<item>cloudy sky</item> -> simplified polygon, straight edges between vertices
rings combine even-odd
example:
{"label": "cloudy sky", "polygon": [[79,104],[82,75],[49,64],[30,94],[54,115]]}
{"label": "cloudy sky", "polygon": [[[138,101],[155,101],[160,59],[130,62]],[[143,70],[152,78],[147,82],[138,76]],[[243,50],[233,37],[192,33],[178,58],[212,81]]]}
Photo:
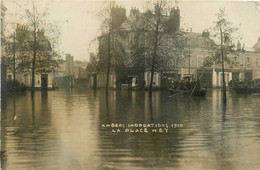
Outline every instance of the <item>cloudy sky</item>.
{"label": "cloudy sky", "polygon": [[[74,56],[76,60],[89,60],[89,52],[95,51],[96,45],[95,38],[99,29],[99,21],[96,15],[99,10],[104,8],[110,4],[107,2],[96,0],[45,0],[48,7],[49,6],[50,11],[49,17],[53,20],[58,22],[62,29],[62,34],[61,38],[62,42],[61,49],[66,53],[70,53]],[[248,2],[244,1],[202,1],[198,2],[190,1],[181,1],[178,3],[181,13],[181,27],[185,29],[192,28],[193,32],[201,32],[205,29],[209,28],[213,26],[213,22],[216,18],[216,14],[221,7],[226,7],[227,11],[228,17],[235,25],[242,25],[239,33],[243,34],[243,42],[248,49],[256,43],[258,38],[260,35],[260,3],[255,1]],[[18,8],[15,2],[19,3],[26,0],[4,0],[4,5],[8,8],[6,18],[7,24],[12,19]],[[127,10],[127,16],[130,10],[133,5],[143,11],[143,1],[123,0],[125,1],[116,1],[117,4],[124,6]],[[40,1],[35,0],[35,4],[43,3]]]}

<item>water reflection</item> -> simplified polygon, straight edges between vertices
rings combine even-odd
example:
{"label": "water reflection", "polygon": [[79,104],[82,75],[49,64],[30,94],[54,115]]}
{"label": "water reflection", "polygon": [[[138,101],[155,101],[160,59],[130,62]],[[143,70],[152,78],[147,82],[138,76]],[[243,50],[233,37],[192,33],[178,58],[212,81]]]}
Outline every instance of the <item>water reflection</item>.
{"label": "water reflection", "polygon": [[[108,96],[103,90],[85,90],[70,89],[66,91],[38,91],[32,94],[30,92],[14,97],[9,97],[2,101],[2,149],[7,158],[2,165],[4,169],[108,169],[228,169],[255,169],[260,166],[258,158],[260,148],[258,144],[260,137],[259,133],[260,123],[259,109],[260,99],[258,95],[237,95],[228,91],[228,104],[223,106],[220,90],[213,90],[209,92],[206,98],[172,97],[166,92],[154,92],[151,99],[148,93],[139,91],[109,91]],[[103,128],[101,124],[121,123],[125,124],[138,123],[153,123],[151,122],[166,124],[181,123],[185,127],[179,128],[170,128],[168,133],[113,133],[110,128]]]}

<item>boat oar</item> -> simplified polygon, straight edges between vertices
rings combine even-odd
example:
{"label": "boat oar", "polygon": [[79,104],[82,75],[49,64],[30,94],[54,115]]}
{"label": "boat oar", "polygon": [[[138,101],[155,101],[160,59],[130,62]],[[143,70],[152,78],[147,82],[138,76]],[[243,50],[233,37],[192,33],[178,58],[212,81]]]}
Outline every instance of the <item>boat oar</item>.
{"label": "boat oar", "polygon": [[186,93],[191,91],[192,90],[188,90],[183,92],[182,92],[174,94],[175,95],[168,96],[171,97],[176,96],[177,95]]}
{"label": "boat oar", "polygon": [[190,95],[190,98],[194,92],[195,89],[197,85],[197,81]]}
{"label": "boat oar", "polygon": [[[195,89],[197,85],[197,81],[190,95],[190,98],[194,92]],[[202,76],[202,74],[203,74],[205,69],[203,67],[203,70],[199,78],[199,82]]]}

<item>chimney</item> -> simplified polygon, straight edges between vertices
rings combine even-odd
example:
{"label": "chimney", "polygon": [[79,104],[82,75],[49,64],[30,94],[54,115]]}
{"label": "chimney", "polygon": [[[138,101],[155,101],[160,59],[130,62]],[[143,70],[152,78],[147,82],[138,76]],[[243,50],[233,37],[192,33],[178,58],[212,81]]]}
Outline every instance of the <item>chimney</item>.
{"label": "chimney", "polygon": [[241,49],[241,44],[239,40],[237,43],[237,51],[240,51]]}

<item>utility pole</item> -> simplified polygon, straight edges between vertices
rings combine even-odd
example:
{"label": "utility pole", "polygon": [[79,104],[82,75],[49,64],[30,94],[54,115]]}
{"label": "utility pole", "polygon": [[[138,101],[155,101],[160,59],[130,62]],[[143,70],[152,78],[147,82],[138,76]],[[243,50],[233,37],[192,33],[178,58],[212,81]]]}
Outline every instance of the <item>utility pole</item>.
{"label": "utility pole", "polygon": [[190,66],[191,68],[190,63],[191,58],[190,49],[190,39],[188,39],[189,51],[189,64],[188,73],[190,76]]}
{"label": "utility pole", "polygon": [[186,37],[186,46],[188,49],[188,59],[189,57],[188,62],[188,75],[190,75],[190,60],[191,56],[190,51],[190,38]]}
{"label": "utility pole", "polygon": [[13,36],[13,75],[14,85],[15,83],[16,78],[15,75],[16,69],[15,65],[16,63],[15,59],[16,47],[16,34],[14,31]]}

